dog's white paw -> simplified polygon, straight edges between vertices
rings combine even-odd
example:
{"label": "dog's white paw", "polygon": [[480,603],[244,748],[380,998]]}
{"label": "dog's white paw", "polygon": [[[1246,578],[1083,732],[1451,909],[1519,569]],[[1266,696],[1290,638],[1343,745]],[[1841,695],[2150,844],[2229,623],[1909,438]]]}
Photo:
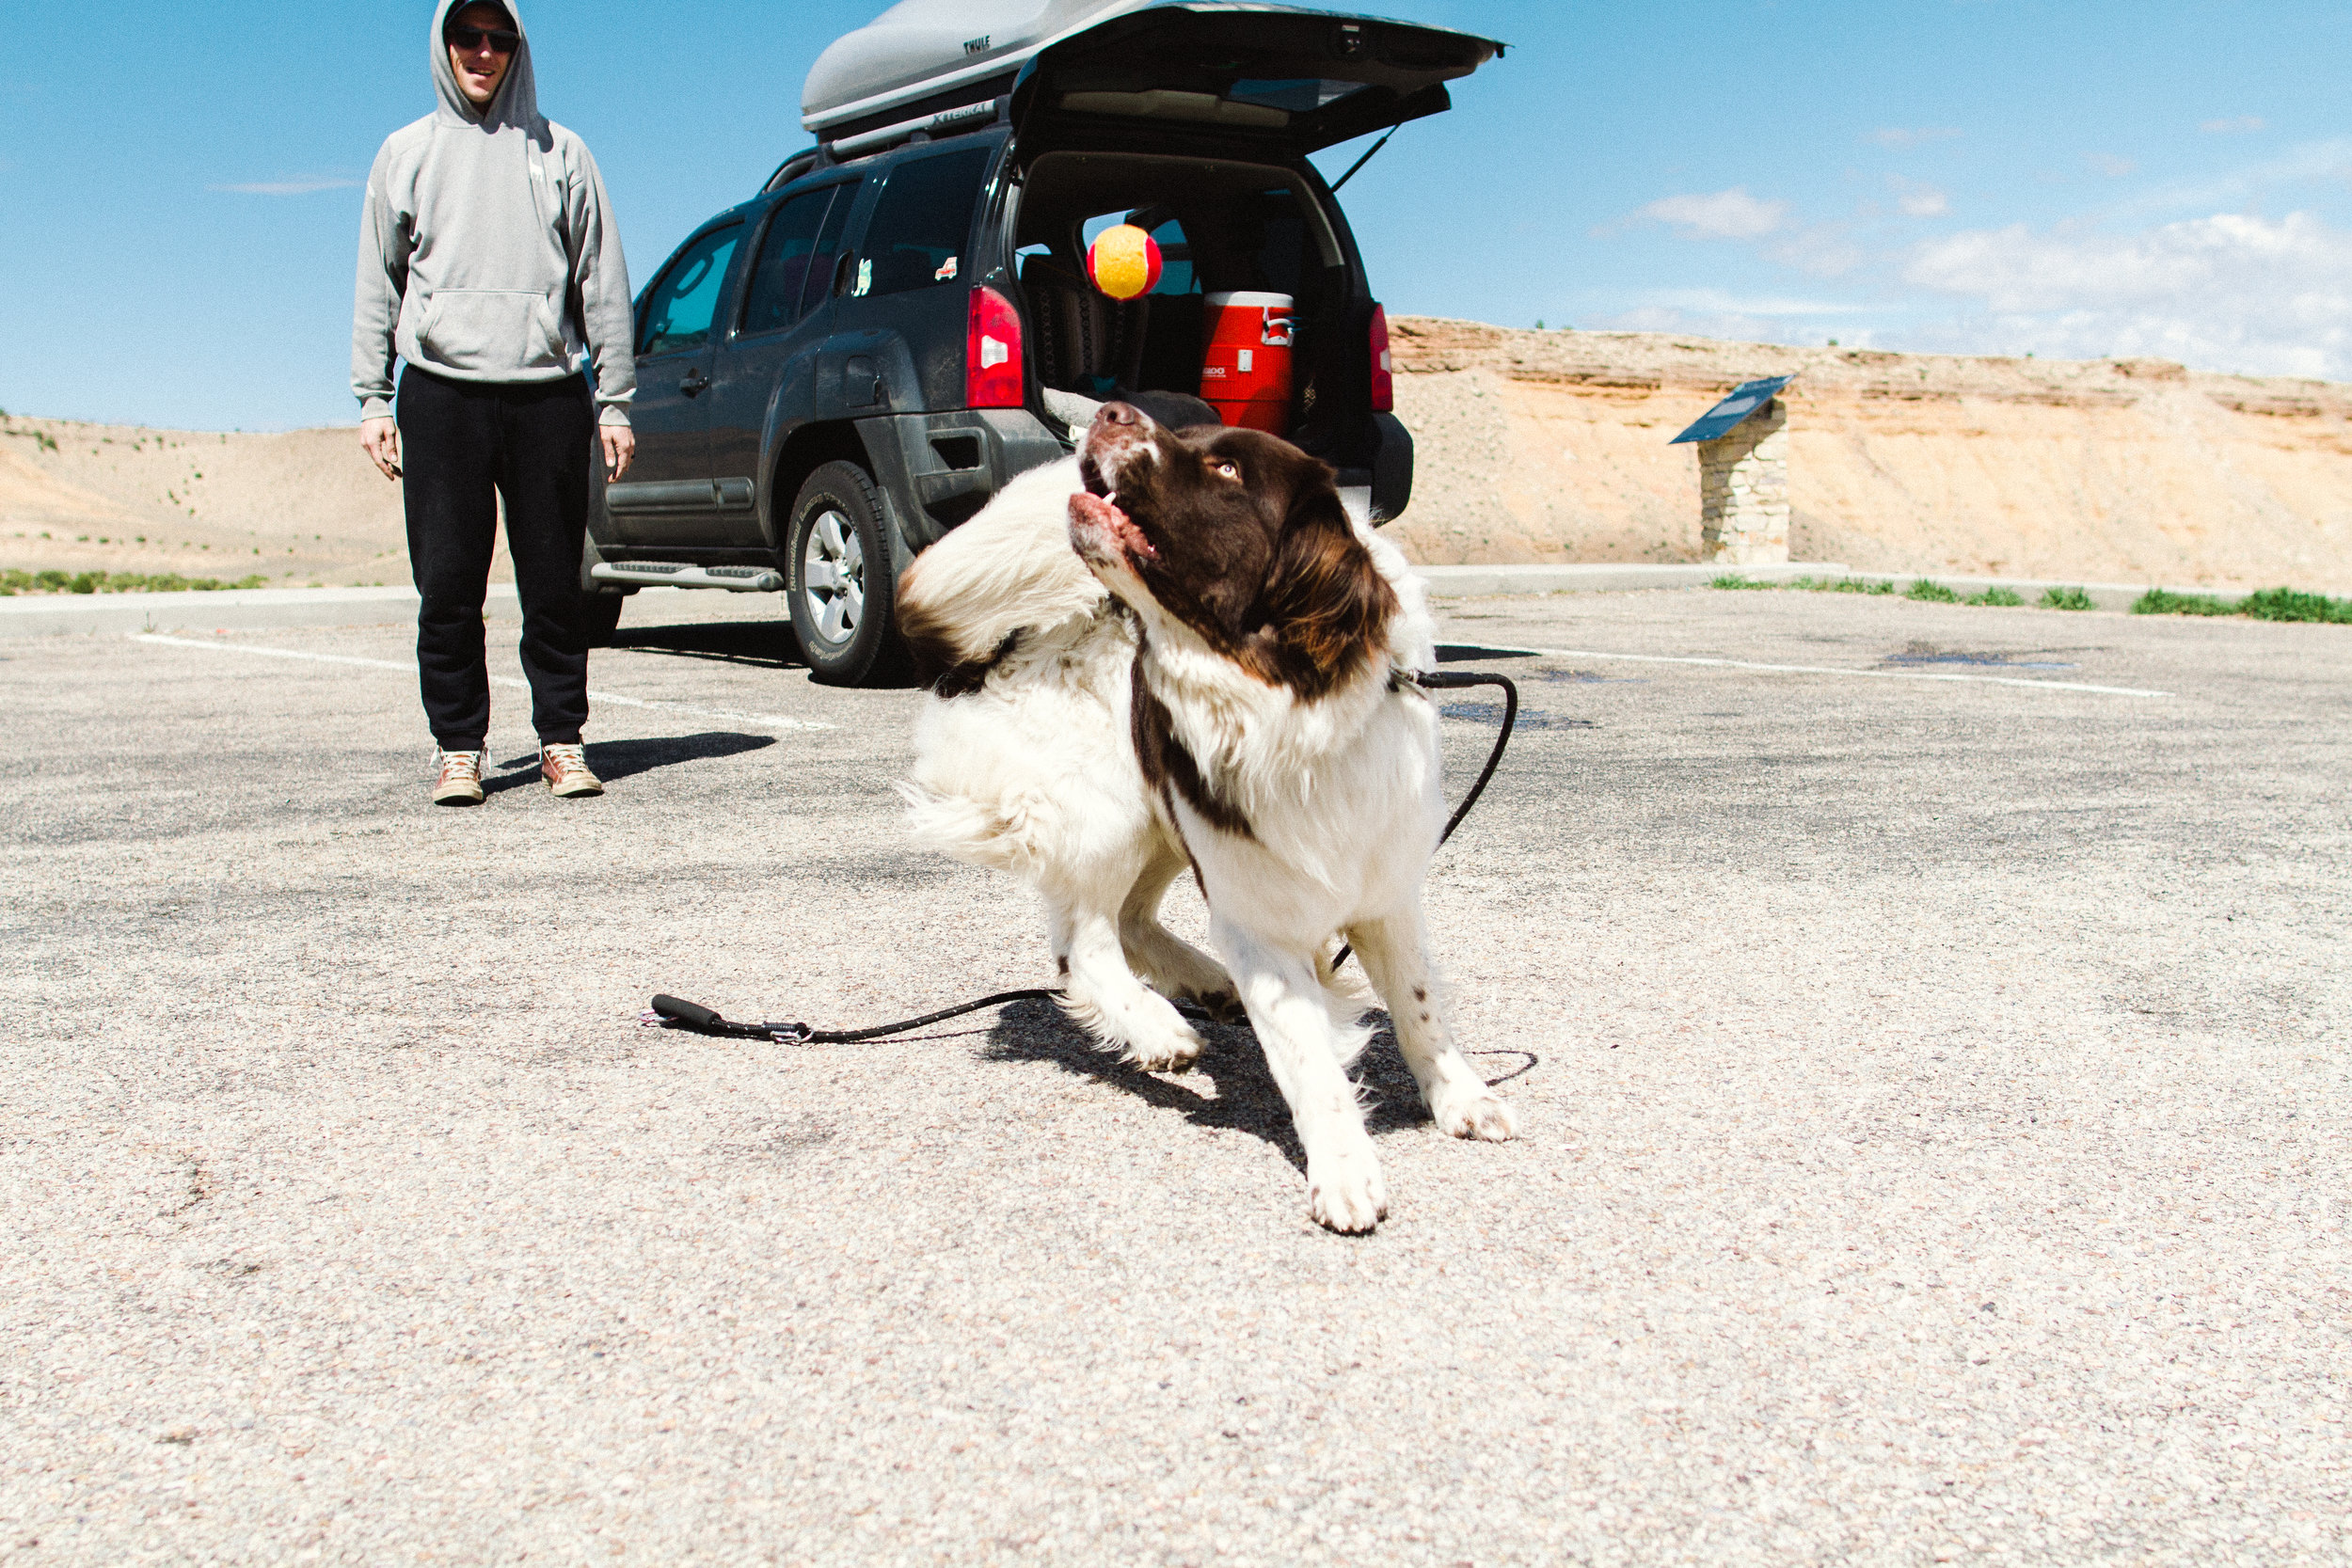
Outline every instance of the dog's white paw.
{"label": "dog's white paw", "polygon": [[1429,1107],[1441,1131],[1454,1137],[1495,1142],[1509,1141],[1518,1136],[1517,1117],[1509,1104],[1483,1085],[1438,1093]]}
{"label": "dog's white paw", "polygon": [[1123,1053],[1124,1059],[1149,1071],[1183,1072],[1190,1069],[1198,1060],[1205,1042],[1194,1029],[1179,1021],[1168,1029],[1154,1028],[1128,1040]]}
{"label": "dog's white paw", "polygon": [[1370,1232],[1387,1213],[1385,1187],[1376,1158],[1368,1146],[1310,1160],[1308,1175],[1311,1216],[1330,1230],[1350,1234]]}

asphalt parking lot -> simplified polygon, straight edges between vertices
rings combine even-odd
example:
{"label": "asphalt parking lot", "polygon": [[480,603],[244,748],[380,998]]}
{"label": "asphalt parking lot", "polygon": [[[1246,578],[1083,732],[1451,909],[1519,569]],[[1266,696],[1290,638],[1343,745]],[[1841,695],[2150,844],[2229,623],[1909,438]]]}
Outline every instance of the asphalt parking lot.
{"label": "asphalt parking lot", "polygon": [[[1529,717],[1486,800],[1434,868],[1428,905],[1458,1034],[1519,1108],[1523,1142],[1470,1147],[1436,1133],[1385,1042],[1364,1063],[1392,1213],[1375,1237],[1343,1241],[1311,1225],[1288,1120],[1246,1030],[1219,1028],[1198,1072],[1153,1078],[1097,1055],[1044,1004],[906,1041],[831,1049],[747,1046],[638,1028],[655,990],[749,1015],[856,1024],[1050,976],[1035,912],[1016,888],[905,847],[893,792],[917,696],[814,688],[759,607],[727,599],[595,657],[590,755],[612,793],[567,804],[536,787],[522,692],[498,689],[492,800],[470,813],[431,809],[406,631],[391,627],[28,639],[0,648],[12,743],[0,768],[8,874],[0,1180],[10,1256],[0,1301],[0,1557],[27,1562],[411,1560],[1263,1563],[2328,1562],[2352,1552],[2346,927],[2352,925],[2352,635],[2343,629],[1703,590],[1455,601],[1447,629],[1520,682]],[[1478,694],[1458,694],[1448,772],[1466,780],[1493,733]]]}

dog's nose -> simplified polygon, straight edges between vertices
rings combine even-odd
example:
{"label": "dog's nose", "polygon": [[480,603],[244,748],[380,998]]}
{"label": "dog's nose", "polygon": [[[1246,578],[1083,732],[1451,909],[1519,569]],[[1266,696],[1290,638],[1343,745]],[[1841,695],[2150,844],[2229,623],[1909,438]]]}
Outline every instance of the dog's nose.
{"label": "dog's nose", "polygon": [[1127,403],[1112,402],[1104,404],[1095,415],[1095,422],[1103,425],[1130,427],[1140,426],[1143,418],[1139,410]]}

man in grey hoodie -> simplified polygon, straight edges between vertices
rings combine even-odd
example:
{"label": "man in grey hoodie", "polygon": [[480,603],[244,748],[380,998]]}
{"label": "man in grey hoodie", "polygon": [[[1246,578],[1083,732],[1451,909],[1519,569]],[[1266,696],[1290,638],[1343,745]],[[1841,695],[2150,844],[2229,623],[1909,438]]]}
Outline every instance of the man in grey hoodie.
{"label": "man in grey hoodie", "polygon": [[[618,231],[596,163],[578,135],[540,116],[527,38],[509,0],[437,0],[430,42],[437,110],[389,137],[370,170],[360,235],[354,324],[353,388],[362,404],[361,445],[389,479],[403,479],[407,539],[418,591],[420,688],[436,743],[434,800],[446,804],[480,803],[490,702],[482,615],[501,496],[524,622],[521,644],[546,784],[562,798],[602,793],[582,752],[588,641],[580,575],[594,446],[616,479],[634,454],[627,410],[634,393],[630,292]],[[394,356],[403,361],[394,415]]]}

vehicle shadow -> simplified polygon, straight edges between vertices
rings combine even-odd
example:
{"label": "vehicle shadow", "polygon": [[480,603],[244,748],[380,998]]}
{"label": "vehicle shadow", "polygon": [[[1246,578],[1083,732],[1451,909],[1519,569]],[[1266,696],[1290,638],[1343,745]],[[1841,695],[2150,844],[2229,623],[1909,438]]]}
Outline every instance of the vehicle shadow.
{"label": "vehicle shadow", "polygon": [[706,623],[619,627],[605,645],[613,648],[771,668],[805,668],[805,662],[788,618],[771,621]]}
{"label": "vehicle shadow", "polygon": [[[1207,1045],[1191,1071],[1184,1075],[1151,1074],[1104,1051],[1050,1001],[1029,1000],[1006,1006],[987,1034],[983,1060],[1042,1063],[1121,1087],[1153,1108],[1176,1113],[1196,1127],[1243,1132],[1273,1146],[1302,1173],[1306,1163],[1289,1111],[1249,1025],[1194,1022]],[[1366,1129],[1376,1136],[1431,1121],[1384,1017],[1375,1014],[1376,1031],[1352,1071],[1362,1089]]]}
{"label": "vehicle shadow", "polygon": [[[670,766],[716,759],[762,749],[776,744],[775,736],[728,732],[705,732],[694,735],[587,742],[584,751],[590,768],[608,784]],[[536,751],[498,763],[501,774],[482,780],[485,796],[537,783],[541,777]]]}

